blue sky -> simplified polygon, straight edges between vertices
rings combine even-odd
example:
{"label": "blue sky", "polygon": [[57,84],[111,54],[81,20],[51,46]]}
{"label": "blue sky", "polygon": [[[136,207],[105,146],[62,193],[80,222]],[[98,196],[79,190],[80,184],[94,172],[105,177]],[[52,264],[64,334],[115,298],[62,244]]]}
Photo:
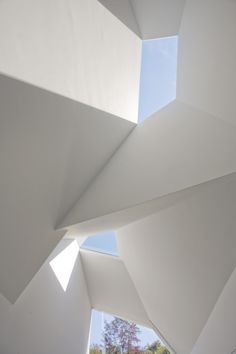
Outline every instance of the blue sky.
{"label": "blue sky", "polygon": [[[176,96],[176,79],[177,57],[177,37],[169,37],[161,39],[143,41],[142,48],[142,59],[140,79],[139,108],[139,115],[138,119],[139,123],[174,100]],[[82,247],[97,251],[118,255],[115,233],[111,230],[97,235],[91,236],[83,243]],[[112,321],[112,316],[98,312],[93,310],[90,337],[90,343],[93,344],[95,343],[100,344],[102,339],[103,324],[105,320]],[[141,332],[140,336],[141,341],[140,345],[144,346],[153,342],[158,339],[154,331],[140,326]]]}
{"label": "blue sky", "polygon": [[115,233],[114,231],[109,231],[101,233],[100,233],[96,235],[93,235],[86,239],[84,243],[80,247],[84,248],[96,251],[103,252],[114,255],[118,255],[116,240]]}
{"label": "blue sky", "polygon": [[142,48],[142,58],[140,82],[139,105],[139,122],[142,121],[153,113],[159,110],[176,98],[176,81],[177,59],[177,51],[178,37],[174,36],[175,37],[168,37],[160,39],[148,40],[143,41]]}

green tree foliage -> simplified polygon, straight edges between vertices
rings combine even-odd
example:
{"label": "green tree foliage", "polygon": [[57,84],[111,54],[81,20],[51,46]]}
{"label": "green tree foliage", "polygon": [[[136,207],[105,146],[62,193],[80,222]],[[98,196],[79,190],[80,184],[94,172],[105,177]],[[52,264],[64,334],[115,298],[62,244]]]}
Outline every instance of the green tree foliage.
{"label": "green tree foliage", "polygon": [[100,346],[96,344],[94,344],[90,346],[90,348],[89,353],[92,354],[101,354],[102,352],[102,350]]}
{"label": "green tree foliage", "polygon": [[145,351],[145,354],[170,354],[170,353],[166,347],[162,345],[160,341],[156,341],[150,345],[148,345]]}

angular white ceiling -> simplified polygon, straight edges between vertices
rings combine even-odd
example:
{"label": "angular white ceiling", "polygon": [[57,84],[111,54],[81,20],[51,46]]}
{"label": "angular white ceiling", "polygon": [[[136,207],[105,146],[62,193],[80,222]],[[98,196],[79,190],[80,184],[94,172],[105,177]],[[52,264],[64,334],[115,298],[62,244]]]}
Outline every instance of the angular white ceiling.
{"label": "angular white ceiling", "polygon": [[236,239],[235,235],[236,223],[235,213],[236,191],[236,173],[232,175],[198,186],[190,193],[154,214],[120,229],[117,234],[119,253],[132,279],[146,311],[149,317],[174,349],[178,353],[186,354],[190,353],[217,301],[225,285],[236,266]]}
{"label": "angular white ceiling", "polygon": [[55,232],[55,226],[68,211],[88,185],[135,126],[132,123],[85,105],[1,75],[0,80],[0,105],[1,109],[0,152],[1,175],[0,190],[0,228],[1,236],[0,259],[0,291],[13,303],[58,242],[65,232]]}
{"label": "angular white ceiling", "polygon": [[158,112],[138,126],[135,129],[94,181],[64,219],[61,226],[68,226],[83,222],[116,212],[195,185],[236,171],[236,127],[220,119],[175,100],[164,109]]}
{"label": "angular white ceiling", "polygon": [[215,306],[215,307],[206,324],[193,349],[192,354],[197,354],[205,352],[212,354],[231,353],[235,353],[236,346],[235,339],[236,317],[236,308],[235,304],[236,294],[236,269],[235,269],[228,281]]}
{"label": "angular white ceiling", "polygon": [[[197,2],[193,0],[188,0],[185,7],[179,33],[177,88],[177,100],[159,112],[155,113],[149,120],[138,126],[83,196],[71,210],[60,226],[67,226],[80,223],[83,230],[87,229],[85,223],[97,219],[97,223],[93,223],[92,228],[101,227],[101,221],[106,215],[119,212],[125,208],[129,208],[162,196],[236,171],[236,135],[235,126],[230,123],[235,123],[235,91],[235,56],[236,50],[234,38],[236,31],[236,3],[232,1],[210,0]],[[112,226],[106,216],[106,223]],[[110,219],[115,223],[114,214]],[[199,29],[199,20],[202,24]]]}
{"label": "angular white ceiling", "polygon": [[138,114],[138,101],[141,49],[141,40],[115,17],[110,14],[97,0],[49,0],[20,0],[0,1],[0,46],[1,50],[0,65],[0,72],[54,92],[90,105],[129,120],[136,122]]}
{"label": "angular white ceiling", "polygon": [[64,292],[56,278],[49,264],[50,261],[68,245],[68,241],[62,240],[46,261],[29,285],[14,305],[12,305],[0,295],[0,354],[65,354],[69,350],[70,354],[85,354],[87,349],[89,335],[91,308],[80,258],[78,257],[66,292]]}
{"label": "angular white ceiling", "polygon": [[114,0],[98,0],[105,6],[128,27],[143,39],[152,39],[176,35],[178,34],[182,17],[186,0],[145,0],[124,0],[120,1]]}
{"label": "angular white ceiling", "polygon": [[185,10],[180,30],[179,37],[177,84],[177,98],[191,105],[231,123],[236,123],[236,72],[235,68],[236,56],[236,43],[235,39],[236,27],[236,1],[232,0],[202,0],[198,1],[192,0],[188,0],[186,4]]}
{"label": "angular white ceiling", "polygon": [[118,257],[102,254],[84,249],[80,249],[80,254],[87,283],[88,288],[88,292],[92,307],[98,310],[118,316],[135,322],[142,325],[150,327],[150,322],[131,279],[122,261]]}
{"label": "angular white ceiling", "polygon": [[112,0],[97,0],[104,6],[116,17],[132,31],[140,37],[141,37],[141,35],[138,23],[136,18],[134,12],[133,4],[128,0],[118,0],[120,1]]}
{"label": "angular white ceiling", "polygon": [[[100,0],[111,12],[96,0],[45,1],[11,0],[0,3],[0,71],[54,92],[47,91],[0,74],[0,291],[9,301],[18,303],[12,308],[0,295],[0,349],[7,354],[31,354],[40,331],[43,335],[43,343],[37,345],[38,352],[65,353],[71,340],[70,346],[72,353],[84,354],[88,335],[90,306],[145,324],[152,322],[178,354],[201,354],[205,350],[210,354],[222,354],[222,349],[234,350],[235,324],[233,308],[235,295],[235,254],[236,250],[235,223],[236,184],[235,69],[236,2],[232,0],[140,1]],[[141,48],[141,38],[156,38],[179,33],[177,100],[138,126],[119,117],[133,120],[137,117]],[[118,232],[118,242],[121,259],[82,250],[68,287],[70,293],[64,293],[47,264],[43,266],[24,292],[26,286],[68,229],[73,236],[99,232],[104,229],[121,228]],[[58,325],[64,316],[64,302],[70,315],[78,302],[78,318],[66,316],[67,329]],[[77,335],[71,335],[70,324],[78,326],[81,348],[77,342]],[[223,348],[218,340],[221,335],[227,346]],[[122,287],[127,290],[126,300],[121,291]],[[55,92],[76,100],[58,96]],[[227,324],[223,329],[221,320]]]}

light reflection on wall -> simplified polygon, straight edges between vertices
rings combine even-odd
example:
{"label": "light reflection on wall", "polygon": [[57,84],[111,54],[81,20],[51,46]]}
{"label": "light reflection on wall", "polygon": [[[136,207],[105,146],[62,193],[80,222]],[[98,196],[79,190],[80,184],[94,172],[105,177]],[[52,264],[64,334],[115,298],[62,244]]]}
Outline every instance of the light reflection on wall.
{"label": "light reflection on wall", "polygon": [[60,253],[50,262],[50,265],[64,291],[67,289],[72,272],[78,255],[79,250],[79,246],[76,240],[75,240]]}

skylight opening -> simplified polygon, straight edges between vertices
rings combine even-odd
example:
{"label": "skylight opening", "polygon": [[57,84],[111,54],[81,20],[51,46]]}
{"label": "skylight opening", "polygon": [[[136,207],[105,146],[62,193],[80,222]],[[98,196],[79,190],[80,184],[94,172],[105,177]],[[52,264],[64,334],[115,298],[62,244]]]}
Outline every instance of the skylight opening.
{"label": "skylight opening", "polygon": [[139,105],[138,122],[140,123],[147,118],[164,107],[176,98],[176,83],[177,61],[177,55],[178,39],[177,35],[172,37],[167,37],[159,39],[149,40],[144,40],[142,43],[142,56],[140,82]]}
{"label": "skylight opening", "polygon": [[78,256],[79,248],[78,244],[76,240],[75,240],[60,253],[49,263],[53,271],[63,290],[66,291],[71,277],[72,272],[74,268],[77,257]]}
{"label": "skylight opening", "polygon": [[[116,349],[115,353],[125,354],[129,353],[146,354],[151,352],[157,354],[171,354],[160,339],[153,330],[153,329],[142,326],[133,322],[124,320],[109,314],[92,309],[89,344],[89,354],[107,353],[112,352]],[[129,345],[129,348],[126,346]]]}
{"label": "skylight opening", "polygon": [[116,236],[114,231],[108,231],[89,236],[83,243],[80,248],[87,249],[93,251],[107,254],[115,256],[118,256],[118,251],[117,247]]}

